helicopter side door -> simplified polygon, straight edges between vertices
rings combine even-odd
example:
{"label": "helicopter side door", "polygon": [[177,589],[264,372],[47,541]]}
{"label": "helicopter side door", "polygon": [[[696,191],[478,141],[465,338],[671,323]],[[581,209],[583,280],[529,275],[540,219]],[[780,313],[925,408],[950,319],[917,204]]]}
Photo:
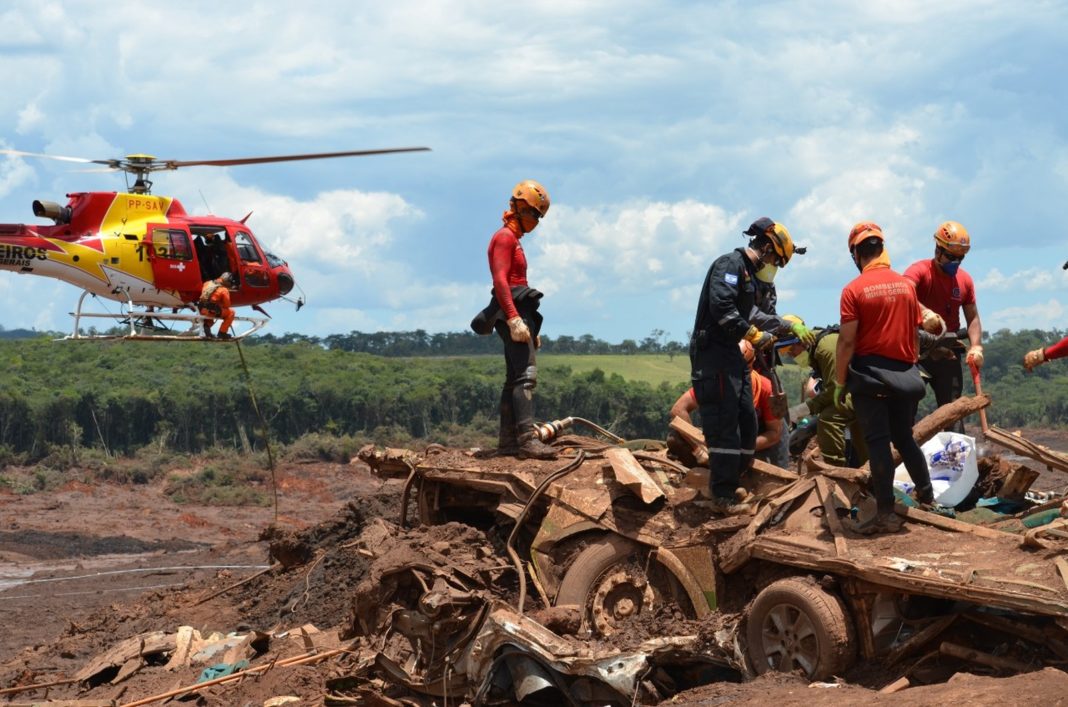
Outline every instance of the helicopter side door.
{"label": "helicopter side door", "polygon": [[159,290],[173,290],[195,296],[199,295],[202,285],[199,268],[188,228],[178,224],[149,224],[147,231],[145,244],[152,268],[155,285]]}

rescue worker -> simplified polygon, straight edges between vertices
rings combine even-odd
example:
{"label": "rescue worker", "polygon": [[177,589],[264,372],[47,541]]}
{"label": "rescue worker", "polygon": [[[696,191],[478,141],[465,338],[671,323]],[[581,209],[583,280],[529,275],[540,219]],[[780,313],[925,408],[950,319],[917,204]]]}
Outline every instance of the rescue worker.
{"label": "rescue worker", "polygon": [[[738,343],[750,375],[750,382],[753,393],[753,402],[758,421],[758,428],[754,448],[755,456],[771,464],[776,464],[776,451],[783,433],[782,421],[771,408],[772,383],[769,379],[754,369],[755,352],[751,343],[744,339]],[[672,430],[668,436],[667,444],[669,452],[687,466],[704,466],[708,464],[708,454],[706,449],[691,445]],[[699,408],[692,386],[676,400],[670,411],[671,418],[679,417],[690,422],[692,413]]]}
{"label": "rescue worker", "polygon": [[[777,293],[774,279],[778,269],[776,265],[770,264],[757,271],[755,286],[755,304],[749,320],[759,329],[770,332],[781,340],[791,336],[808,343],[814,339],[814,334],[800,321],[789,321],[777,314]],[[784,263],[788,263],[795,253],[800,254],[805,252],[805,248],[796,248],[787,229],[767,217],[759,217],[743,234],[754,238],[762,234],[781,246],[780,253],[783,257]],[[767,461],[783,468],[790,467],[789,435],[783,434],[776,449],[769,453]],[[778,381],[773,368],[778,362],[774,356],[759,358],[756,363],[757,370],[771,380]],[[782,429],[789,429],[788,405],[784,391],[780,391],[774,407],[780,414]]]}
{"label": "rescue worker", "polygon": [[525,235],[533,231],[549,209],[550,199],[544,187],[536,181],[526,179],[515,186],[509,208],[503,215],[503,225],[491,238],[487,253],[493,285],[493,302],[480,316],[486,322],[493,321],[493,328],[503,341],[506,373],[499,406],[500,420],[498,452],[502,454],[514,454],[522,458],[555,459],[556,451],[538,439],[535,431],[533,393],[537,383],[536,350],[540,345],[539,335],[542,319],[537,310],[542,293],[528,286],[526,257],[520,242]]}
{"label": "rescue worker", "polygon": [[206,317],[203,321],[204,333],[204,338],[210,339],[215,338],[211,331],[216,318],[221,318],[222,322],[218,335],[218,339],[227,340],[233,338],[229,332],[235,315],[231,306],[230,289],[235,283],[232,273],[225,272],[217,278],[204,283],[198,303],[200,314]]}
{"label": "rescue worker", "polygon": [[[902,274],[916,284],[917,297],[921,306],[940,316],[950,335],[960,328],[960,311],[964,313],[969,344],[965,358],[967,363],[979,368],[983,366],[982,328],[977,306],[973,279],[960,265],[970,248],[970,237],[964,226],[954,221],[948,221],[941,224],[934,233],[935,249],[933,258],[919,261],[909,266]],[[961,358],[949,348],[934,348],[919,364],[926,373],[938,407],[952,402],[961,396],[963,389],[963,370]],[[958,421],[954,428],[963,433],[963,421]]]}
{"label": "rescue worker", "polygon": [[876,513],[855,527],[858,533],[869,534],[899,531],[903,522],[894,512],[892,441],[902,458],[915,487],[916,499],[922,505],[933,505],[933,493],[926,458],[911,434],[918,401],[924,396],[925,388],[917,366],[917,326],[923,322],[913,283],[892,270],[881,227],[864,221],[854,226],[848,237],[848,247],[853,260],[861,274],[844,287],[840,302],[841,323],[837,345],[834,403],[840,413],[847,413],[847,394],[851,396],[870,454],[871,490],[876,502]]}
{"label": "rescue worker", "polygon": [[758,352],[770,348],[775,339],[774,335],[753,325],[750,320],[755,302],[755,278],[758,271],[767,266],[784,267],[792,253],[792,243],[786,230],[780,227],[767,230],[751,238],[748,246],[736,249],[716,259],[708,270],[699,298],[690,346],[691,377],[702,420],[702,427],[708,449],[713,510],[726,514],[745,514],[752,510],[748,504],[734,501],[741,472],[748,468],[753,455],[757,429],[751,380],[737,342],[745,338]]}
{"label": "rescue worker", "polygon": [[[836,352],[839,335],[837,326],[824,329],[812,329],[815,334],[813,343],[808,345],[799,340],[786,347],[785,351],[800,367],[811,366],[813,379],[824,382],[818,392],[804,401],[808,413],[817,417],[817,441],[823,459],[829,464],[842,467],[850,466],[846,446],[846,429],[850,429],[855,461],[858,466],[867,461],[868,455],[862,432],[853,410],[851,402],[847,400],[841,411],[834,406],[834,385],[836,370]],[[783,320],[803,322],[800,318],[793,315],[784,315]]]}
{"label": "rescue worker", "polygon": [[1066,337],[1050,347],[1039,348],[1029,352],[1023,357],[1023,365],[1027,372],[1032,372],[1034,368],[1048,361],[1066,357],[1068,354],[1068,337]]}

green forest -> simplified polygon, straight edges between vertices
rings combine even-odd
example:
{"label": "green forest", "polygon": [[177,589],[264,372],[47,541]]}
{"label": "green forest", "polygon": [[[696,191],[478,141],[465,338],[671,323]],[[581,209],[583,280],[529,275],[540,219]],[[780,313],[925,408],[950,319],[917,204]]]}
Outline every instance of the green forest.
{"label": "green forest", "polygon": [[[267,337],[241,346],[249,367],[247,377],[236,345],[195,342],[53,341],[47,337],[0,340],[0,357],[7,372],[0,394],[0,464],[34,463],[64,450],[96,449],[110,456],[135,454],[146,448],[190,454],[217,447],[243,451],[262,451],[265,438],[278,445],[294,444],[311,435],[399,445],[417,440],[457,444],[485,444],[496,438],[496,410],[504,364],[499,354],[464,352],[472,345],[500,347],[496,337],[474,337],[470,334],[428,335],[423,332],[353,334],[342,337]],[[584,367],[581,353],[554,353],[549,339],[540,362],[537,408],[538,418],[551,419],[571,415],[590,419],[628,439],[663,437],[669,405],[687,386],[688,361],[678,346],[656,340],[655,334],[628,352],[588,337],[597,356],[595,365]],[[1068,362],[1053,362],[1027,375],[1019,364],[1025,351],[1060,339],[1061,332],[1003,331],[987,336],[983,389],[995,399],[989,418],[1004,427],[1061,425],[1068,421]],[[788,365],[783,378],[793,399],[803,372]],[[435,339],[457,346],[440,345],[429,351],[422,343]],[[251,403],[254,395],[266,424],[265,430]],[[377,337],[373,348],[364,337]]]}

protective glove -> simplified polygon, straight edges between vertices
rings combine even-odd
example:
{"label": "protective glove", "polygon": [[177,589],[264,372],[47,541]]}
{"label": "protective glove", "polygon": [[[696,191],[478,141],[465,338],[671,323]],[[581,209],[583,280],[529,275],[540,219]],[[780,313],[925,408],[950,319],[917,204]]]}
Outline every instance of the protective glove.
{"label": "protective glove", "polygon": [[521,317],[517,316],[507,320],[507,324],[510,332],[510,338],[515,342],[524,343],[532,341],[529,329],[524,321]]}
{"label": "protective glove", "polygon": [[1046,360],[1043,348],[1040,348],[1026,353],[1023,359],[1023,365],[1027,372],[1031,372],[1036,367],[1046,362]]}
{"label": "protective glove", "polygon": [[535,344],[534,342],[535,349],[540,349],[542,344],[541,340],[540,335],[536,335],[535,338]]}
{"label": "protective glove", "polygon": [[834,395],[834,408],[840,413],[845,414],[851,412],[851,402],[846,385],[835,382]]}
{"label": "protective glove", "polygon": [[776,337],[769,333],[758,329],[751,325],[744,338],[751,343],[756,350],[763,351],[771,347],[776,340]]}
{"label": "protective glove", "polygon": [[982,368],[984,361],[983,347],[980,345],[975,345],[970,347],[966,355],[966,363],[973,365],[977,368]]}
{"label": "protective glove", "polygon": [[791,325],[791,330],[800,341],[803,344],[807,347],[812,346],[816,340],[816,334],[810,329],[802,323],[798,322]]}
{"label": "protective glove", "polygon": [[937,336],[941,336],[946,333],[946,326],[943,318],[932,310],[924,308],[922,311],[922,329]]}

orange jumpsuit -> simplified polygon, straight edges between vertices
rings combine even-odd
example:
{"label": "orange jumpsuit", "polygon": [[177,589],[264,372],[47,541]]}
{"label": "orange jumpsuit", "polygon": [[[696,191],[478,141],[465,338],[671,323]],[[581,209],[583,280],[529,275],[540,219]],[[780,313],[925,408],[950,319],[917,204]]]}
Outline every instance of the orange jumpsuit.
{"label": "orange jumpsuit", "polygon": [[[219,335],[227,334],[232,324],[235,314],[231,307],[230,294],[229,290],[226,286],[216,283],[216,286],[209,296],[210,301],[216,304],[221,309],[222,324],[219,330]],[[208,318],[204,320],[204,329],[206,335],[210,335],[210,331],[215,322],[213,318]],[[200,314],[209,317],[213,317],[215,313],[207,309],[201,309]],[[211,282],[205,284],[206,289]]]}

